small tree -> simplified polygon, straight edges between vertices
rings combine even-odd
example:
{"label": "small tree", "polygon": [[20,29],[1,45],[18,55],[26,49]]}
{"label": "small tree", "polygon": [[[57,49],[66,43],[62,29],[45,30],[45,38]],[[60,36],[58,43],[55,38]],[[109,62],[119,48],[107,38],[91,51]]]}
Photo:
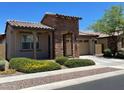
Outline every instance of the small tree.
{"label": "small tree", "polygon": [[[119,34],[123,34],[124,30],[124,20],[123,7],[121,6],[112,6],[110,9],[106,10],[103,16],[100,20],[98,20],[93,24],[89,27],[96,32],[99,32],[104,33],[110,36],[111,36],[112,40],[112,42],[113,46],[117,45],[117,42],[120,41],[122,35]],[[112,51],[115,53],[116,49],[115,48],[117,47],[113,47]],[[117,39],[115,41],[115,34],[117,35]]]}

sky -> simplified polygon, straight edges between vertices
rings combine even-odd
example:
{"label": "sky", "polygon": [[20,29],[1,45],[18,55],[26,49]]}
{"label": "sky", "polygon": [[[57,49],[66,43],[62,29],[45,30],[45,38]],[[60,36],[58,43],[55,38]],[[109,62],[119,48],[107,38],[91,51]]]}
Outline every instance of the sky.
{"label": "sky", "polygon": [[33,3],[35,2],[29,3],[11,3],[2,3],[1,1],[0,6],[0,33],[4,33],[5,31],[5,27],[7,19],[8,20],[15,20],[24,21],[35,22],[39,22],[43,19],[42,18],[46,12],[62,14],[67,15],[73,16],[77,16],[82,17],[82,21],[81,19],[80,22],[79,27],[80,31],[87,31],[87,28],[96,21],[102,17],[105,11],[106,10],[112,6],[115,5],[120,5],[124,6],[124,2],[114,2],[98,2],[100,3],[92,2],[83,2],[75,3],[77,2],[72,3],[68,2],[64,3],[58,2],[59,3],[51,2],[41,2]]}

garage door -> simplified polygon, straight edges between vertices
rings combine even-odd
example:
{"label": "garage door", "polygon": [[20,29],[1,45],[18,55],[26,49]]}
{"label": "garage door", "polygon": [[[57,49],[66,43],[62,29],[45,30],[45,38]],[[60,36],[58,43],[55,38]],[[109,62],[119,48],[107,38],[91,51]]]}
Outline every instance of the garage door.
{"label": "garage door", "polygon": [[79,47],[80,55],[82,55],[89,54],[89,40],[79,40]]}

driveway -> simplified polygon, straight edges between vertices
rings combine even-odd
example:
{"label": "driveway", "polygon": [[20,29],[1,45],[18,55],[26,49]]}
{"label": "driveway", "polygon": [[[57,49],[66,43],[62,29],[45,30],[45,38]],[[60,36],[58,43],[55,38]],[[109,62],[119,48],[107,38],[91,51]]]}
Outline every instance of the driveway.
{"label": "driveway", "polygon": [[96,65],[109,66],[117,66],[124,67],[124,60],[122,59],[106,58],[102,57],[98,57],[90,55],[85,55],[87,56],[80,56],[81,59],[90,59],[95,61]]}

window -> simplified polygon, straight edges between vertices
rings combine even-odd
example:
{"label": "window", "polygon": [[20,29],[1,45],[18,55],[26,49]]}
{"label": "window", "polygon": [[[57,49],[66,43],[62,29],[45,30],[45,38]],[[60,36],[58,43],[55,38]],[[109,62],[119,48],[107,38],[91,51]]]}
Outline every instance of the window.
{"label": "window", "polygon": [[[22,47],[22,49],[33,49],[33,35],[29,34],[24,34],[26,35],[22,35],[21,43]],[[39,49],[39,37],[37,37],[37,41],[36,48]]]}
{"label": "window", "polygon": [[88,40],[84,40],[85,43],[90,41]]}

